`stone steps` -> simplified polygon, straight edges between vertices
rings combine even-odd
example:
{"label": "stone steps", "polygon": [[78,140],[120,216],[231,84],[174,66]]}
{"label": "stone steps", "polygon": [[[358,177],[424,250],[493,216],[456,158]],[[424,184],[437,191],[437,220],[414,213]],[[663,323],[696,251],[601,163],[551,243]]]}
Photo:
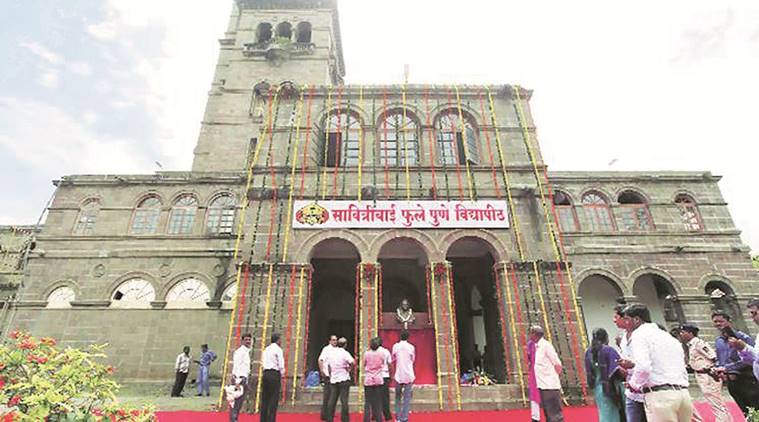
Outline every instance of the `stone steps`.
{"label": "stone steps", "polygon": [[[518,385],[510,384],[502,385],[480,386],[460,386],[462,410],[496,410],[525,407],[521,399],[521,393]],[[288,403],[280,408],[286,412],[319,412],[322,404],[322,387],[312,387],[299,390],[295,407]],[[423,412],[436,411],[440,410],[437,386],[433,385],[414,386],[412,405],[412,411]],[[350,387],[349,400],[351,412],[363,411],[359,407],[358,387]],[[442,392],[444,409],[451,410],[456,407],[455,390],[450,401],[446,386],[444,386]],[[394,391],[391,387],[390,397],[392,410],[394,401]]]}

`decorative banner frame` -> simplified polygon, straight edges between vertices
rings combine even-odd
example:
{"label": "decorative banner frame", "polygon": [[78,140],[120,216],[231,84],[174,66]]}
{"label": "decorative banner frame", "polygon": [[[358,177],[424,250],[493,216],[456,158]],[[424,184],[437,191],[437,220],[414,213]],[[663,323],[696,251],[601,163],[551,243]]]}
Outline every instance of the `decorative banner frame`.
{"label": "decorative banner frame", "polygon": [[491,200],[473,201],[438,201],[430,200],[408,201],[353,201],[345,200],[327,201],[294,201],[292,228],[297,229],[362,228],[373,229],[383,228],[418,229],[483,228],[510,228],[508,201]]}

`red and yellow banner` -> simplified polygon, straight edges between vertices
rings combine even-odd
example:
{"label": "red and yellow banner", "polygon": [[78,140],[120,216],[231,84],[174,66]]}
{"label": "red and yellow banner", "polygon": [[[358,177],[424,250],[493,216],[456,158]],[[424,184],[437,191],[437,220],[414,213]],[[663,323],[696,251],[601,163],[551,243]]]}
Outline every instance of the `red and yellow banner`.
{"label": "red and yellow banner", "polygon": [[466,228],[509,228],[508,201],[434,201],[430,200],[410,201],[386,201],[294,201],[292,228],[297,229],[356,228],[398,228],[431,229]]}

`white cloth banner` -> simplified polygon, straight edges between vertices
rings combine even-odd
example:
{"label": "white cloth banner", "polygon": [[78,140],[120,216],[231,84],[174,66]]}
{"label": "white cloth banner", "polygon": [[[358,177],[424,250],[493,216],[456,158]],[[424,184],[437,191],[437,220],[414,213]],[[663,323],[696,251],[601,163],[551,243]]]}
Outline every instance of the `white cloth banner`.
{"label": "white cloth banner", "polygon": [[425,229],[448,228],[509,228],[508,205],[507,201],[433,201],[429,200],[411,201],[304,201],[294,201],[294,209],[292,227],[296,229],[361,228],[406,228]]}

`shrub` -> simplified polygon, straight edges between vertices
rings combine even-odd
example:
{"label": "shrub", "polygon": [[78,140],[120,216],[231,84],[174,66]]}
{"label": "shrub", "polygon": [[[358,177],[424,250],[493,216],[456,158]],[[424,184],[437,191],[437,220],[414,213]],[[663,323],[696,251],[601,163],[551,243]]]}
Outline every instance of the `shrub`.
{"label": "shrub", "polygon": [[0,414],[4,414],[3,420],[24,421],[82,421],[86,422],[109,421],[128,421],[143,422],[156,420],[152,407],[136,408],[120,406],[115,396],[120,386],[112,379],[114,368],[100,362],[106,357],[103,351],[106,345],[93,345],[83,350],[69,347],[62,349],[56,346],[56,340],[51,338],[37,339],[24,332],[14,331],[10,335],[10,341],[0,345]]}

